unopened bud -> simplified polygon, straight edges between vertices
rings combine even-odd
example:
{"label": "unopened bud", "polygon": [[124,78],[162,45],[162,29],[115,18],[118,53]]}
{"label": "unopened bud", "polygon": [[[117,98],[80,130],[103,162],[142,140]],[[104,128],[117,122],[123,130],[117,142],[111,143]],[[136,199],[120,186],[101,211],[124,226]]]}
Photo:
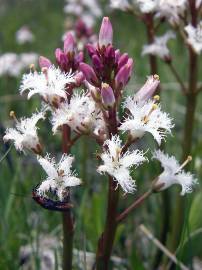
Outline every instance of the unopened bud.
{"label": "unopened bud", "polygon": [[132,72],[133,65],[133,61],[132,58],[130,58],[127,63],[123,66],[122,67],[118,72],[115,78],[115,84],[116,88],[120,89],[124,88],[126,84],[127,84],[131,76]]}
{"label": "unopened bud", "polygon": [[84,63],[80,63],[79,67],[80,71],[82,71],[87,81],[92,84],[97,86],[99,85],[99,81],[93,69],[90,65]]}
{"label": "unopened bud", "polygon": [[40,56],[39,59],[39,64],[40,68],[44,68],[44,67],[48,68],[52,65],[51,61],[47,58],[43,56]]}
{"label": "unopened bud", "polygon": [[104,17],[102,21],[102,22],[99,34],[99,45],[100,47],[105,46],[105,47],[110,44],[112,44],[113,36],[113,31],[111,23],[108,17]]}
{"label": "unopened bud", "polygon": [[112,89],[108,84],[104,83],[102,83],[101,92],[102,102],[105,107],[110,108],[108,107],[113,107],[113,106],[115,103],[115,97]]}
{"label": "unopened bud", "polygon": [[75,48],[75,40],[71,32],[69,32],[68,34],[67,32],[64,42],[64,52],[65,54],[74,52]]}

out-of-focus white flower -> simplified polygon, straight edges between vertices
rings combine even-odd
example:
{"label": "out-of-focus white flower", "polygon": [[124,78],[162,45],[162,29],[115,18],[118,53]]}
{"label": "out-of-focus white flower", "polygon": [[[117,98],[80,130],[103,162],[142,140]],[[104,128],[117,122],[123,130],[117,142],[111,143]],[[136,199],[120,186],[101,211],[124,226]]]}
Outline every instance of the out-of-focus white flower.
{"label": "out-of-focus white flower", "polygon": [[127,0],[111,0],[110,3],[110,7],[113,9],[119,9],[123,11],[124,11],[130,8],[131,6]]}
{"label": "out-of-focus white flower", "polygon": [[159,1],[157,0],[146,0],[148,1],[142,0],[135,0],[134,3],[138,5],[139,8],[142,13],[149,13],[155,11],[156,8]]}
{"label": "out-of-focus white flower", "polygon": [[128,97],[125,102],[123,107],[130,111],[129,117],[124,120],[119,129],[123,131],[128,131],[130,135],[133,139],[140,138],[147,132],[151,133],[156,141],[160,145],[162,141],[168,133],[171,133],[171,129],[173,126],[171,119],[167,113],[161,111],[160,105],[155,104],[153,100],[148,100],[148,102],[136,101],[130,97]]}
{"label": "out-of-focus white flower", "polygon": [[53,113],[52,121],[53,129],[54,134],[62,125],[67,124],[72,129],[78,133],[85,133],[94,132],[97,136],[100,130],[105,129],[105,125],[100,110],[96,106],[95,102],[88,96],[83,92],[79,94],[75,93],[72,97],[69,104],[67,102],[61,103],[59,108]]}
{"label": "out-of-focus white flower", "polygon": [[155,39],[153,43],[148,45],[144,45],[143,47],[142,54],[143,55],[149,54],[157,56],[165,60],[166,59],[170,57],[170,53],[168,48],[167,46],[167,42],[171,39],[175,38],[175,34],[171,31],[166,32],[168,33],[163,34],[165,35],[159,37],[155,37]]}
{"label": "out-of-focus white flower", "polygon": [[29,91],[28,95],[28,99],[30,99],[33,95],[38,94],[42,96],[45,101],[51,104],[58,104],[58,102],[62,99],[60,98],[67,99],[67,95],[65,89],[66,85],[74,82],[73,74],[69,73],[65,73],[60,70],[59,68],[55,68],[54,66],[50,66],[49,68],[44,68],[42,72],[31,72],[28,74],[24,74],[22,80],[20,88],[20,92],[21,94],[27,90]]}
{"label": "out-of-focus white flower", "polygon": [[129,152],[128,150],[125,154],[121,153],[122,150],[121,145],[121,141],[119,137],[117,136],[112,136],[112,138],[105,141],[104,146],[108,148],[107,149],[104,153],[102,153],[100,157],[104,163],[104,164],[99,166],[97,170],[100,174],[105,173],[107,173],[114,178],[115,181],[117,181],[117,184],[121,186],[125,193],[132,193],[135,191],[136,187],[135,182],[130,175],[130,173],[129,169],[133,166],[137,166],[143,163],[146,159],[144,156],[142,151],[137,150]]}
{"label": "out-of-focus white flower", "polygon": [[22,70],[26,68],[31,64],[33,63],[33,64],[37,63],[38,57],[38,55],[34,53],[24,53],[17,55],[18,54],[8,52],[0,56],[0,76],[5,76],[5,75],[13,77],[17,77],[21,74]]}
{"label": "out-of-focus white flower", "polygon": [[38,58],[39,58],[38,54],[34,53],[35,52],[32,52],[28,53],[22,53],[19,55],[21,63],[22,63],[23,68],[29,68],[30,66],[30,64],[36,64],[38,62]]}
{"label": "out-of-focus white flower", "polygon": [[30,43],[34,41],[34,39],[35,39],[33,34],[29,28],[30,27],[24,26],[20,28],[16,33],[16,42],[21,45],[26,43]]}
{"label": "out-of-focus white flower", "polygon": [[47,154],[45,158],[43,158],[40,156],[38,157],[38,161],[47,174],[47,178],[41,184],[38,188],[37,191],[40,195],[46,197],[48,192],[55,192],[61,202],[64,199],[67,194],[67,188],[79,185],[83,182],[78,178],[75,175],[71,170],[72,163],[74,159],[72,156],[69,156],[65,154],[61,157],[61,159],[57,165],[54,158],[49,158],[51,157]]}
{"label": "out-of-focus white flower", "polygon": [[157,12],[156,16],[159,17],[163,17],[167,19],[172,25],[178,24],[181,16],[183,15],[187,7],[187,0],[159,0],[158,3]]}
{"label": "out-of-focus white flower", "polygon": [[187,38],[187,42],[197,54],[200,54],[202,50],[202,21],[200,21],[196,28],[190,24],[185,27],[185,30],[188,36]]}
{"label": "out-of-focus white flower", "polygon": [[169,156],[161,151],[159,150],[158,150],[154,152],[153,157],[155,159],[159,160],[164,170],[160,175],[155,183],[155,186],[159,191],[164,190],[168,188],[173,184],[177,184],[181,185],[182,188],[181,195],[192,192],[192,189],[195,184],[197,184],[197,180],[194,177],[190,172],[185,172],[183,169],[186,164],[191,160],[191,159],[190,155],[185,162],[181,165],[179,163],[175,158],[174,156]]}
{"label": "out-of-focus white flower", "polygon": [[94,25],[96,18],[100,17],[102,15],[102,11],[100,7],[99,2],[95,0],[67,0],[64,8],[64,12],[68,14],[73,14],[80,18],[81,19],[90,27],[91,27]]}
{"label": "out-of-focus white flower", "polygon": [[40,153],[41,151],[41,146],[38,138],[36,125],[39,120],[45,118],[45,112],[43,111],[44,112],[34,113],[31,118],[23,118],[18,121],[15,117],[14,113],[12,112],[11,112],[14,117],[16,120],[16,127],[14,128],[10,128],[6,129],[5,135],[3,139],[5,140],[3,141],[9,141],[9,140],[13,141],[15,146],[17,150],[21,151],[25,151],[25,149],[28,149],[33,151],[36,153]]}

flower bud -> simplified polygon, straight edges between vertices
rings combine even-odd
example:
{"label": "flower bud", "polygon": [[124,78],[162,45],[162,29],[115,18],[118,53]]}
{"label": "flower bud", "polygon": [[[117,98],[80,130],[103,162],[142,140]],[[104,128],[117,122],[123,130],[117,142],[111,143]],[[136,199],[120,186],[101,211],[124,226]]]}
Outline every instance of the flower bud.
{"label": "flower bud", "polygon": [[103,105],[108,108],[111,107],[115,104],[115,98],[112,88],[106,83],[102,83],[101,89],[101,93],[102,101]]}
{"label": "flower bud", "polygon": [[87,44],[86,47],[88,53],[91,58],[95,53],[96,55],[96,51],[95,47],[91,44]]}
{"label": "flower bud", "polygon": [[160,82],[159,77],[158,75],[150,75],[147,80],[140,90],[138,91],[134,97],[135,100],[142,101],[146,101],[151,98],[154,94],[158,87]]}
{"label": "flower bud", "polygon": [[65,38],[64,43],[64,52],[65,54],[74,52],[75,48],[75,40],[71,32],[68,32]]}
{"label": "flower bud", "polygon": [[119,63],[118,62],[120,58],[121,54],[119,49],[115,50],[115,63]]}
{"label": "flower bud", "polygon": [[76,64],[78,64],[83,61],[84,57],[84,56],[83,52],[79,52],[79,53],[75,55],[75,60]]}
{"label": "flower bud", "polygon": [[68,61],[67,57],[63,51],[61,49],[57,48],[55,51],[55,55],[57,64],[63,69],[66,70],[68,66]]}
{"label": "flower bud", "polygon": [[92,84],[97,86],[99,85],[99,81],[93,69],[90,65],[84,63],[80,63],[79,67],[80,71],[82,71],[87,81]]}
{"label": "flower bud", "polygon": [[100,59],[97,55],[93,55],[92,60],[93,65],[96,70],[99,71],[103,68],[103,64],[102,64]]}
{"label": "flower bud", "polygon": [[113,36],[113,31],[111,23],[108,17],[104,17],[102,21],[102,22],[99,34],[99,45],[100,47],[105,46],[105,47],[110,44],[112,44]]}
{"label": "flower bud", "polygon": [[82,72],[78,72],[74,77],[75,82],[77,86],[80,86],[82,82],[83,82],[85,78],[83,73]]}
{"label": "flower bud", "polygon": [[129,58],[127,53],[125,53],[121,55],[118,61],[118,70],[127,63]]}
{"label": "flower bud", "polygon": [[115,87],[119,89],[122,89],[128,82],[131,76],[132,72],[133,65],[133,61],[131,57],[127,62],[128,63],[123,66],[122,67],[118,72],[115,78]]}
{"label": "flower bud", "polygon": [[44,67],[48,68],[52,65],[51,61],[47,58],[43,56],[40,56],[39,59],[39,64],[40,68],[44,68]]}

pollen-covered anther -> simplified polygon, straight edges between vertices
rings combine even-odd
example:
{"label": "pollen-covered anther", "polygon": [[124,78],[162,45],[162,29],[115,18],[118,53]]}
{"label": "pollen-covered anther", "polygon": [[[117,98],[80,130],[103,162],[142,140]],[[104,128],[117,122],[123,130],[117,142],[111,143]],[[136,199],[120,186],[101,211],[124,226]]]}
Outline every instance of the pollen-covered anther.
{"label": "pollen-covered anther", "polygon": [[156,101],[159,101],[160,100],[160,96],[158,95],[156,95],[152,98]]}
{"label": "pollen-covered anther", "polygon": [[154,76],[153,74],[154,79],[159,80],[160,80],[160,79],[159,75],[155,74]]}

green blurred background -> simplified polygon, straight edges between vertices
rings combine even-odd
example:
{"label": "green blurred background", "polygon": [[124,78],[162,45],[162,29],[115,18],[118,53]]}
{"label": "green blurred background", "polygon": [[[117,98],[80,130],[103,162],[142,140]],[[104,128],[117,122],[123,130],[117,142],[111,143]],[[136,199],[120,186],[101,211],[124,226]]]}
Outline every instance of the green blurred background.
{"label": "green blurred background", "polygon": [[[59,245],[61,239],[61,217],[59,213],[50,212],[39,207],[31,198],[31,189],[43,179],[44,175],[40,167],[31,155],[25,156],[16,152],[13,146],[7,156],[0,162],[0,269],[21,269],[19,265],[19,254],[22,246],[29,245],[34,254],[31,269],[42,269],[39,257],[39,247],[41,239],[53,237]],[[73,19],[63,13],[64,1],[48,0],[0,0],[0,54],[7,52],[33,52],[48,57],[54,61],[54,49],[62,46],[61,38],[65,30],[65,20]],[[76,156],[75,168],[80,176],[84,181],[84,185],[74,190],[74,200],[76,221],[75,244],[76,250],[96,251],[96,244],[104,223],[107,192],[107,178],[101,177],[96,173],[97,160],[96,159],[94,142],[83,138],[72,151]],[[114,254],[123,259],[129,258],[124,266],[120,264],[117,269],[151,269],[156,251],[155,245],[139,232],[138,226],[143,223],[158,239],[162,220],[162,204],[161,193],[153,196],[142,206],[131,215],[126,222],[119,227],[116,239]],[[199,94],[193,142],[193,151],[194,161],[191,168],[198,178],[200,183],[192,194],[186,196],[186,213],[183,234],[178,255],[183,262],[189,264],[197,257],[202,259],[202,192],[201,188],[202,162],[202,139],[200,135],[202,130],[201,96]],[[126,91],[130,93],[135,92],[149,74],[148,57],[141,57],[141,46],[146,43],[145,29],[141,22],[132,16],[119,11],[111,12],[104,2],[100,2],[103,9],[103,15],[109,15],[114,29],[114,45],[123,52],[127,52],[135,60],[135,67],[132,79]],[[159,74],[162,85],[162,107],[171,114],[174,119],[175,125],[173,136],[168,138],[165,146],[169,154],[173,154],[180,160],[182,149],[182,134],[185,109],[184,105],[185,101],[173,76],[165,65],[159,60]],[[5,146],[2,139],[4,128],[12,125],[9,115],[9,110],[15,110],[18,117],[30,115],[41,104],[38,96],[28,101],[18,95],[20,76],[16,79],[3,75],[0,79],[0,113],[1,135],[1,158],[10,146]],[[134,172],[134,176],[137,180],[138,190],[134,195],[123,198],[120,207],[123,209],[148,187],[151,181],[160,171],[157,162],[152,162],[143,166]],[[185,82],[187,78],[187,51],[182,48],[179,37],[169,43],[173,58],[173,62]],[[61,153],[61,136],[52,136],[50,123],[40,123],[40,135],[46,151],[56,155]],[[35,35],[35,41],[30,44],[20,45],[16,43],[15,36],[16,31],[23,25],[27,25]],[[169,191],[172,207],[166,215],[170,216],[175,205],[176,194],[179,194],[179,188],[172,187]],[[141,142],[140,147],[153,150],[156,146],[148,134]],[[95,30],[99,30],[100,17],[95,26]],[[79,268],[75,263],[75,269],[85,269],[85,265]],[[160,32],[164,33],[166,27],[162,26]],[[55,259],[57,263],[57,248],[55,248]],[[55,269],[59,268],[55,262]]]}

